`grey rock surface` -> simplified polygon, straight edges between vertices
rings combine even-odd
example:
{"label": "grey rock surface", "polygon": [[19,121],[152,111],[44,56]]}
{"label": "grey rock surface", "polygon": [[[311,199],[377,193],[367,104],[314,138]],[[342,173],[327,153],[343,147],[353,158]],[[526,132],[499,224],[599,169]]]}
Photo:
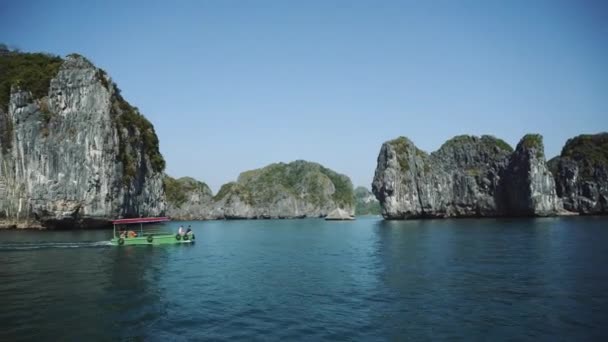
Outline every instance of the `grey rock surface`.
{"label": "grey rock surface", "polygon": [[505,174],[504,190],[507,210],[506,214],[516,216],[550,216],[559,213],[563,208],[562,201],[558,198],[554,179],[545,160],[543,143],[540,135],[530,134],[523,137],[517,146],[516,150],[511,156]]}
{"label": "grey rock surface", "polygon": [[[436,151],[430,154],[420,150],[408,139],[403,137],[383,143],[380,151],[372,187],[372,191],[381,203],[383,216],[388,219],[430,218],[437,217],[472,217],[518,215],[511,212],[510,202],[505,198],[511,193],[506,183],[508,179],[506,171],[510,165],[525,174],[531,174],[528,181],[521,185],[520,189],[528,188],[534,196],[531,215],[548,215],[557,211],[555,185],[551,191],[550,177],[543,158],[529,159],[525,151],[515,152],[505,141],[486,135],[479,137],[463,135],[450,139]],[[530,214],[522,211],[522,215]]]}
{"label": "grey rock surface", "polygon": [[[71,55],[66,58],[56,76],[51,80],[48,95],[42,98],[34,98],[29,91],[13,87],[7,112],[0,113],[3,129],[10,130],[10,139],[2,142],[0,154],[0,215],[4,220],[17,222],[32,220],[48,227],[88,227],[107,224],[107,220],[122,217],[155,216],[163,214],[166,205],[162,185],[162,171],[154,170],[141,137],[146,134],[156,139],[154,132],[142,132],[137,127],[118,123],[125,112],[117,106],[117,99],[123,101],[118,90],[107,75],[84,58],[76,55]],[[130,177],[126,175],[122,160],[129,160]]]}
{"label": "grey rock surface", "polygon": [[581,135],[568,140],[559,156],[551,160],[552,170],[557,187],[557,194],[561,197],[565,209],[582,214],[608,214],[608,132],[592,135]]}

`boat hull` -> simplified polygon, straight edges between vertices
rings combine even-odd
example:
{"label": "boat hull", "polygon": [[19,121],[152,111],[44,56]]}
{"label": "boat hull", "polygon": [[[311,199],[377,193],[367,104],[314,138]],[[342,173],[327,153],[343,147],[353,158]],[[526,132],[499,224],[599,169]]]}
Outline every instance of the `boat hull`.
{"label": "boat hull", "polygon": [[114,238],[110,241],[112,245],[120,246],[127,245],[153,245],[176,244],[193,243],[195,239],[191,238],[184,240],[183,238],[177,239],[176,235],[168,234],[163,234],[161,235],[147,235],[139,237],[123,238]]}

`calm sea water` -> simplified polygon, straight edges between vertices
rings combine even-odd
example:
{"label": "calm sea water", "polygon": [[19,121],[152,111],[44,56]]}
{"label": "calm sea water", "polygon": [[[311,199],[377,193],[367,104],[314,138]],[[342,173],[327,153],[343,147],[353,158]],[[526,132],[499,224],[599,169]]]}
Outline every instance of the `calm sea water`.
{"label": "calm sea water", "polygon": [[[354,222],[329,222],[314,219],[300,220],[191,222],[198,239],[194,245],[107,247],[112,231],[56,232],[0,231],[0,340],[137,340],[166,341],[222,339],[227,340],[533,340],[600,340],[608,338],[608,218],[566,218],[491,220],[443,220],[388,222],[373,218],[360,218]],[[174,231],[179,223],[169,223]]]}

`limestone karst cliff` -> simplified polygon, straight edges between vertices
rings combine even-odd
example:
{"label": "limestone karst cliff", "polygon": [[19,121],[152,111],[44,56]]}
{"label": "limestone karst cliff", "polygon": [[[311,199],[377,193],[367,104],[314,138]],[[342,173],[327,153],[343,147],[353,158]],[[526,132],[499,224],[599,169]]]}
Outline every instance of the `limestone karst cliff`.
{"label": "limestone karst cliff", "polygon": [[504,214],[515,216],[550,216],[558,213],[563,210],[562,201],[558,198],[554,179],[545,161],[544,148],[541,135],[535,134],[528,134],[521,139],[512,155],[504,172],[504,180],[503,184],[504,192],[505,210]]}
{"label": "limestone karst cliff", "polygon": [[50,55],[9,52],[0,56],[0,148],[0,218],[5,226],[25,226],[38,225],[53,228],[89,227],[107,224],[108,220],[119,217],[155,216],[165,213],[165,200],[162,184],[164,160],[158,149],[158,140],[153,127],[141,114],[122,97],[118,88],[106,73],[80,55],[69,55],[64,59]]}
{"label": "limestone karst cliff", "polygon": [[383,143],[379,154],[372,189],[382,206],[383,217],[390,219],[400,219],[434,217],[530,216],[541,216],[557,214],[561,209],[561,203],[557,197],[554,181],[546,165],[541,137],[537,135],[530,135],[523,138],[515,151],[504,141],[488,135],[480,137],[462,135],[451,139],[442,145],[439,150],[429,154],[419,149],[408,139],[403,137]]}

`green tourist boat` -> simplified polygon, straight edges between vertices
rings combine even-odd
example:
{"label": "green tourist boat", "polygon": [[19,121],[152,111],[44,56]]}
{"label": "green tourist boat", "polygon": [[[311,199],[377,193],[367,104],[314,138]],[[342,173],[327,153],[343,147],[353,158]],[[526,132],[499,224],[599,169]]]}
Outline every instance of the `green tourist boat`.
{"label": "green tourist boat", "polygon": [[183,243],[193,243],[195,239],[195,235],[191,232],[188,234],[176,234],[169,232],[163,232],[155,230],[144,230],[144,224],[166,222],[170,219],[166,217],[156,217],[152,218],[143,218],[121,219],[112,221],[113,227],[113,237],[110,244],[118,246],[127,245],[157,245]]}

